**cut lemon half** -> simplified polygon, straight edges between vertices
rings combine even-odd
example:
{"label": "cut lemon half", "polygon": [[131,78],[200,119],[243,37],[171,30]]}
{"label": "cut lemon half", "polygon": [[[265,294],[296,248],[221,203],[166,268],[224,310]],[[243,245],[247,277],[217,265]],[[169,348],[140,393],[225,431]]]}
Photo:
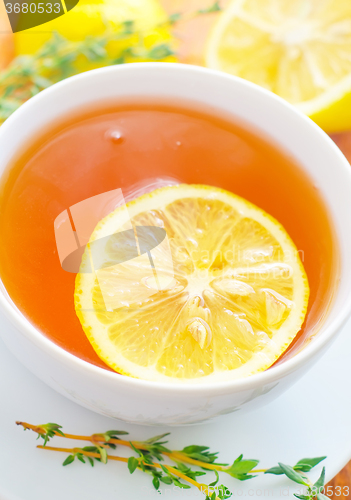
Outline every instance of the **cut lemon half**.
{"label": "cut lemon half", "polygon": [[270,90],[292,103],[309,116],[328,132],[334,132],[351,128],[351,114],[350,110],[351,96],[351,4],[349,0],[330,1],[312,0],[233,0],[222,13],[209,38],[205,57],[207,66],[242,77]]}
{"label": "cut lemon half", "polygon": [[[285,351],[300,329],[305,317],[309,294],[308,281],[295,245],[281,225],[262,210],[242,198],[218,188],[198,185],[178,185],[158,189],[118,208],[98,224],[83,255],[80,271],[77,275],[74,298],[76,311],[85,333],[99,357],[109,366],[119,373],[147,380],[166,382],[200,383],[230,380],[248,376],[266,369]],[[91,273],[93,245],[99,246],[99,269]],[[125,248],[133,248],[132,241],[137,242],[137,252],[128,253]],[[121,246],[121,235],[128,235]],[[126,222],[125,209],[131,219]]]}

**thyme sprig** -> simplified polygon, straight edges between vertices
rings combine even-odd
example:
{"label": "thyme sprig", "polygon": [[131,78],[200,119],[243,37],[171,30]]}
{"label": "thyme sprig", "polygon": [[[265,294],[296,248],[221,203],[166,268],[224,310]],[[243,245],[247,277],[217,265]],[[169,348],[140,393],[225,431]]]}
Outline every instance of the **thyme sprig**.
{"label": "thyme sprig", "polygon": [[[171,45],[167,43],[157,44],[147,49],[145,43],[145,34],[137,32],[134,28],[132,22],[124,22],[115,30],[107,30],[105,34],[97,37],[88,37],[84,40],[79,42],[72,42],[55,32],[52,37],[36,54],[17,57],[0,75],[0,121],[7,119],[19,106],[42,90],[66,78],[87,70],[110,65],[114,65],[132,62],[153,60],[158,61],[166,61],[174,53]],[[113,49],[109,50],[110,45],[114,45]]]}
{"label": "thyme sprig", "polygon": [[107,27],[105,33],[99,36],[88,36],[84,41],[72,42],[55,32],[50,40],[34,55],[20,56],[14,59],[10,65],[0,73],[0,124],[4,121],[23,103],[44,89],[66,78],[88,70],[110,65],[117,65],[131,62],[152,61],[175,61],[175,50],[174,43],[170,41],[159,43],[155,42],[150,46],[150,32],[163,34],[163,38],[169,38],[168,29],[180,21],[185,21],[201,15],[209,14],[221,10],[217,0],[210,7],[185,14],[175,13],[169,16],[164,22],[146,30],[137,29],[133,21],[126,21],[113,28]]}
{"label": "thyme sprig", "polygon": [[[129,434],[125,431],[113,430],[86,436],[63,433],[61,425],[51,423],[40,425],[33,425],[25,422],[17,421],[16,425],[21,425],[26,430],[31,430],[44,440],[44,444],[37,447],[41,449],[69,453],[62,465],[68,465],[74,462],[76,458],[83,463],[88,463],[93,466],[95,460],[105,464],[110,460],[126,463],[132,475],[137,469],[151,476],[153,486],[159,491],[161,483],[185,489],[195,486],[206,496],[204,500],[223,500],[229,498],[231,494],[227,487],[222,484],[217,487],[220,477],[219,473],[225,473],[240,481],[244,481],[252,479],[260,473],[278,475],[284,475],[289,479],[305,488],[304,494],[293,495],[300,500],[325,500],[329,499],[323,493],[325,481],[325,470],[324,466],[317,481],[312,483],[306,475],[327,457],[305,458],[301,459],[293,466],[287,465],[280,462],[275,466],[268,469],[257,469],[260,460],[252,459],[244,459],[242,454],[230,465],[218,462],[218,452],[211,452],[208,446],[189,445],[180,450],[172,450],[165,446],[168,442],[165,438],[169,433],[156,436],[144,441],[136,441],[126,440],[121,437]],[[92,446],[87,446],[80,448],[59,448],[46,445],[54,437],[90,442]],[[115,450],[120,446],[129,447],[134,454],[127,458],[108,454],[108,449]],[[198,482],[197,478],[210,472],[214,472],[216,480],[208,484]],[[162,463],[166,457],[176,464],[172,465]],[[190,465],[196,466],[199,470],[194,470]]]}

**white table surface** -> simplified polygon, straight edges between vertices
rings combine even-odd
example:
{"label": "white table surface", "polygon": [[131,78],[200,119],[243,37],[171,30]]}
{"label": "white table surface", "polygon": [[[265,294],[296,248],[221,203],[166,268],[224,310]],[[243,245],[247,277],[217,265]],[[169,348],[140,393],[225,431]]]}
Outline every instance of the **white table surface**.
{"label": "white table surface", "polygon": [[[351,458],[351,322],[349,322],[328,352],[308,374],[277,400],[262,409],[246,414],[240,412],[225,416],[212,423],[180,428],[154,427],[130,425],[101,416],[79,406],[53,391],[21,365],[0,340],[0,500],[124,500],[205,498],[197,489],[181,490],[166,485],[161,496],[152,487],[150,477],[137,470],[131,477],[125,464],[112,462],[105,465],[97,463],[94,468],[77,462],[67,467],[61,467],[65,454],[36,449],[35,433],[23,430],[14,424],[17,419],[34,424],[50,422],[59,423],[67,433],[87,435],[115,428],[130,431],[130,439],[146,439],[154,435],[170,431],[169,448],[180,449],[189,444],[209,445],[212,450],[220,452],[220,462],[231,462],[242,452],[246,458],[259,458],[262,468],[273,466],[279,461],[293,465],[300,458],[328,455],[326,463],[328,481],[335,476]],[[221,480],[233,492],[233,497],[292,498],[296,490],[294,484],[282,476],[265,475],[242,483],[222,473]],[[73,441],[55,438],[51,445],[68,447],[76,445]],[[315,479],[322,468],[318,466],[310,478]],[[208,482],[214,481],[214,474],[208,474]],[[120,446],[118,453],[124,455],[127,451]]]}

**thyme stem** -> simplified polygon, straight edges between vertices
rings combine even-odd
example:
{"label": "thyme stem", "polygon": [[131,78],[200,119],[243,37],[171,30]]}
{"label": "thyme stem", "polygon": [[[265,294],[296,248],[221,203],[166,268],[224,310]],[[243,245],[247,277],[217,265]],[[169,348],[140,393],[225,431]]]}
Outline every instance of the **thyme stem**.
{"label": "thyme stem", "polygon": [[[218,453],[211,452],[207,446],[189,445],[180,450],[171,450],[165,447],[168,441],[162,440],[167,434],[156,436],[145,441],[127,441],[118,437],[129,433],[122,430],[113,430],[87,436],[71,434],[64,434],[60,425],[53,423],[49,423],[41,425],[34,425],[17,420],[16,424],[34,432],[45,442],[37,448],[61,452],[72,453],[65,460],[63,465],[68,465],[77,459],[85,464],[84,455],[92,466],[95,459],[103,463],[111,460],[127,463],[131,475],[137,468],[153,477],[152,484],[158,492],[161,483],[172,484],[180,488],[188,488],[193,485],[206,495],[205,500],[226,500],[232,495],[222,483],[216,492],[215,487],[219,480],[219,472],[223,472],[240,481],[244,481],[256,477],[257,473],[284,475],[290,480],[305,487],[305,494],[293,495],[302,500],[314,500],[317,495],[317,500],[329,500],[322,492],[325,482],[325,470],[324,466],[317,481],[313,484],[305,474],[325,459],[325,456],[301,459],[293,466],[278,462],[278,465],[267,469],[255,469],[260,461],[253,459],[244,459],[242,454],[230,465],[216,462]],[[45,446],[51,438],[57,437],[89,442],[93,445],[82,448],[68,448]],[[115,449],[117,445],[129,447],[139,456],[126,458],[107,454],[107,448]],[[217,480],[208,485],[197,481],[197,477],[207,473],[191,469],[187,464],[191,464],[208,471],[214,471]],[[175,462],[175,466],[162,464],[164,456]],[[180,483],[179,478],[188,484]]]}
{"label": "thyme stem", "polygon": [[[185,454],[180,451],[164,452],[162,453],[175,462],[183,462],[205,468],[209,470],[225,471],[225,467],[215,464],[213,464],[190,458]],[[55,435],[59,437],[64,437],[68,439],[87,441],[94,444],[99,443],[103,443],[107,440],[102,436],[98,434],[89,436],[69,434],[65,433],[63,436],[55,431]],[[125,446],[132,448],[132,444],[136,449],[143,450],[147,450],[147,446],[142,443],[135,441],[132,442],[120,439],[115,439],[111,438],[108,443]],[[47,432],[42,427],[29,424],[25,422],[16,422],[17,425],[22,425],[25,429],[29,429],[39,434],[44,434]],[[254,470],[254,472],[265,472],[265,470]]]}
{"label": "thyme stem", "polygon": [[[210,488],[205,484],[196,482],[187,476],[183,474],[178,470],[168,465],[162,466],[167,469],[171,473],[177,476],[181,479],[185,481],[198,488],[199,490],[207,495],[210,493]],[[77,453],[94,458],[100,458],[100,454],[83,450],[79,448],[66,448],[38,445],[37,448],[52,451],[68,453]],[[120,462],[128,463],[128,458],[112,455],[107,455],[107,459]],[[149,467],[151,466],[163,470],[160,464],[154,462],[150,463],[145,462],[141,460],[145,467]]]}

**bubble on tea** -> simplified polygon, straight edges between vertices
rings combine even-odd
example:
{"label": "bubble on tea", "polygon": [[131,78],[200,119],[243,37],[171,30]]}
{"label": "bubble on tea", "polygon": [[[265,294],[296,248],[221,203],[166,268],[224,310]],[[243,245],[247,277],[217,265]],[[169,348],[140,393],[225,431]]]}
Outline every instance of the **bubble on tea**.
{"label": "bubble on tea", "polygon": [[109,140],[115,144],[119,144],[123,142],[124,140],[124,135],[122,131],[117,129],[112,129],[114,130],[108,130],[105,135],[105,138]]}

